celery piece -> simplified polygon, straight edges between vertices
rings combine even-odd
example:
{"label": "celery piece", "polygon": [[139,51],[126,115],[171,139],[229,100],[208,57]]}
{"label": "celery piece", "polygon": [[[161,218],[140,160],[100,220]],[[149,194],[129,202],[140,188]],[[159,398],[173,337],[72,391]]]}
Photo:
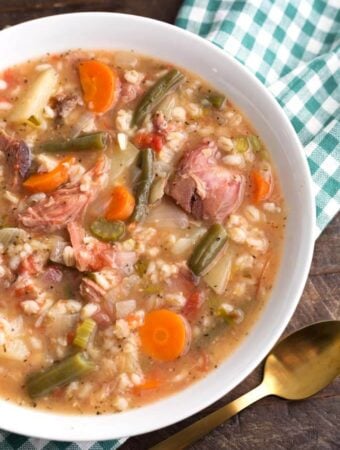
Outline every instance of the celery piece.
{"label": "celery piece", "polygon": [[260,140],[257,136],[253,135],[252,135],[248,137],[248,140],[251,146],[253,151],[256,152],[257,152],[261,151],[262,147],[262,144]]}
{"label": "celery piece", "polygon": [[134,267],[136,272],[141,279],[145,274],[146,274],[149,262],[145,259],[141,258],[135,263]]}
{"label": "celery piece", "polygon": [[217,109],[221,109],[223,106],[226,100],[226,96],[222,94],[218,93],[211,93],[208,97],[207,99],[212,106]]}
{"label": "celery piece", "polygon": [[249,147],[249,145],[248,138],[245,136],[241,136],[233,139],[234,145],[235,150],[239,153],[243,153],[247,151]]}
{"label": "celery piece", "polygon": [[152,295],[153,294],[157,295],[161,293],[162,291],[162,290],[161,286],[157,285],[148,285],[144,287],[143,291],[144,293]]}
{"label": "celery piece", "polygon": [[78,325],[75,337],[73,341],[73,345],[82,349],[86,349],[88,345],[90,340],[94,333],[96,328],[96,323],[93,319],[88,318]]}
{"label": "celery piece", "polygon": [[220,317],[221,317],[226,324],[231,325],[234,323],[234,320],[230,313],[226,311],[226,309],[222,306],[217,310],[216,315]]}
{"label": "celery piece", "polygon": [[97,238],[105,242],[113,242],[118,240],[124,236],[126,229],[124,222],[120,221],[109,221],[104,218],[98,218],[90,225],[90,229],[92,234]]}

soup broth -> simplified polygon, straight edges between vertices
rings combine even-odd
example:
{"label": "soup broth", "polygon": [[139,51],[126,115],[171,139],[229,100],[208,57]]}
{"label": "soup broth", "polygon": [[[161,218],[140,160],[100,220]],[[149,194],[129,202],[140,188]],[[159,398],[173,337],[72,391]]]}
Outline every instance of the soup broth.
{"label": "soup broth", "polygon": [[196,75],[165,62],[131,52],[86,51],[76,50],[60,54],[50,54],[8,69],[0,74],[0,339],[0,396],[17,403],[62,412],[102,414],[140,406],[181,389],[212,371],[230,354],[249,331],[270,293],[279,265],[286,215],[280,184],[268,150],[247,119],[226,97]]}

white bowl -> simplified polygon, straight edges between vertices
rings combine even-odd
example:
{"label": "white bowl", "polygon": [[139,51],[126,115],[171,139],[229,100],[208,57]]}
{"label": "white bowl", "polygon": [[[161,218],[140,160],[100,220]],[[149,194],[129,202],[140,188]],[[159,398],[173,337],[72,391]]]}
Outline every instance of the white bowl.
{"label": "white bowl", "polygon": [[101,440],[145,433],[171,424],[192,415],[220,398],[242,381],[262,360],[279,338],[289,321],[297,305],[307,278],[312,256],[314,240],[315,212],[309,171],[301,145],[289,121],[278,104],[262,84],[239,63],[215,46],[195,35],[173,26],[143,17],[108,13],[75,13],[44,18],[32,21],[0,31],[0,69],[40,56],[47,52],[57,52],[73,48],[94,49],[132,49],[184,67],[201,76],[222,91],[246,114],[271,152],[278,170],[283,191],[289,210],[283,258],[277,279],[270,298],[261,316],[242,343],[222,365],[205,378],[180,392],[149,405],[122,413],[97,416],[73,416],[50,413],[17,406],[13,403],[0,400],[0,428],[31,436],[64,441]]}

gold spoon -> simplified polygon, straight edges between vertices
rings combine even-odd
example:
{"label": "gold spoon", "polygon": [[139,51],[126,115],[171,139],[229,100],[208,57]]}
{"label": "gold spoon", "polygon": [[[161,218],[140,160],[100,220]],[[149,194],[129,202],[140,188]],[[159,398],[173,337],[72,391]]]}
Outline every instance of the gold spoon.
{"label": "gold spoon", "polygon": [[311,325],[291,334],[276,345],[265,361],[263,381],[260,385],[244,395],[189,426],[153,447],[149,450],[182,450],[204,436],[212,430],[253,403],[266,396],[273,395],[290,400],[302,400],[315,394],[325,387],[340,374],[340,321],[325,321]]}

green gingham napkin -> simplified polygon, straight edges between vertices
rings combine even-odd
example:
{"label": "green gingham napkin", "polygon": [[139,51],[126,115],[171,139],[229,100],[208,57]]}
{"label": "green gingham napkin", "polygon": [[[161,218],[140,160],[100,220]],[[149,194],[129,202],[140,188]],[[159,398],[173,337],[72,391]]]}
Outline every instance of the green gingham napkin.
{"label": "green gingham napkin", "polygon": [[340,13],[340,0],[189,0],[185,0],[177,18],[176,24],[209,40],[236,58],[255,74],[268,88],[283,108],[294,127],[304,147],[312,177],[316,203],[317,225],[316,235],[320,233],[339,210],[340,202]]}
{"label": "green gingham napkin", "polygon": [[0,430],[0,450],[115,450],[125,442],[127,438],[97,442],[81,442],[77,443],[65,442],[49,441],[10,433]]}
{"label": "green gingham napkin", "polygon": [[[300,138],[305,150],[312,175],[317,209],[318,235],[339,209],[340,201],[340,121],[340,0],[290,0],[248,0],[244,1],[222,0],[186,0],[179,13],[176,24],[208,39],[231,54],[248,67],[269,89],[284,109]],[[0,430],[0,450],[113,450],[119,447],[126,439],[97,442],[78,443],[52,442],[11,434]]]}

